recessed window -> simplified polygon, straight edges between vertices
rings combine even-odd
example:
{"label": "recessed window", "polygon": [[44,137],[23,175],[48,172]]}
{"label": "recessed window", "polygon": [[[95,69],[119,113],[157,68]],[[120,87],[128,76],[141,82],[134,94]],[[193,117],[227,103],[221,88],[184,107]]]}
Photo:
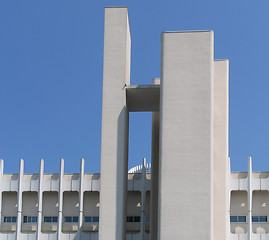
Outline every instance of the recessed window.
{"label": "recessed window", "polygon": [[246,216],[238,216],[238,222],[246,222]]}
{"label": "recessed window", "polygon": [[127,222],[140,222],[140,216],[127,216]]}
{"label": "recessed window", "polygon": [[4,216],[3,218],[3,222],[6,223],[16,223],[17,219],[17,217],[15,216]]}
{"label": "recessed window", "polygon": [[44,222],[47,223],[54,223],[58,222],[58,217],[56,216],[45,216],[44,218]]}
{"label": "recessed window", "polygon": [[65,218],[65,222],[68,223],[77,223],[78,221],[78,217],[76,216],[66,216]]}
{"label": "recessed window", "polygon": [[99,221],[99,217],[97,216],[85,216],[84,221],[87,222],[98,223]]}
{"label": "recessed window", "polygon": [[246,222],[246,216],[230,216],[230,222],[234,223],[238,222],[242,223]]}
{"label": "recessed window", "polygon": [[267,216],[252,216],[252,222],[255,222],[253,223],[258,222],[267,222]]}
{"label": "recessed window", "polygon": [[36,223],[37,221],[37,216],[23,216],[23,223]]}

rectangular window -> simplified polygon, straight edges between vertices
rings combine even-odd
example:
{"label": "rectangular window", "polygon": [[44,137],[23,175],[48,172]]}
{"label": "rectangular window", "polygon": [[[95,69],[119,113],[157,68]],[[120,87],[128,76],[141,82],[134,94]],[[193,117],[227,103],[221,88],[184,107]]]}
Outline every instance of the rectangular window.
{"label": "rectangular window", "polygon": [[99,217],[97,216],[93,216],[92,218],[92,222],[96,223],[99,222]]}
{"label": "rectangular window", "polygon": [[150,216],[146,216],[146,223],[149,223],[150,221]]}
{"label": "rectangular window", "polygon": [[69,223],[74,222],[72,223],[77,223],[79,218],[76,216],[66,216],[65,218],[65,222]]}
{"label": "rectangular window", "polygon": [[58,221],[58,216],[53,216],[52,218],[52,222],[57,223]]}
{"label": "rectangular window", "polygon": [[260,222],[267,222],[267,216],[260,216],[259,219]]}
{"label": "rectangular window", "polygon": [[6,223],[16,223],[17,217],[15,216],[4,216],[3,218],[3,222]]}
{"label": "rectangular window", "polygon": [[23,216],[23,223],[36,223],[37,221],[37,216]]}
{"label": "rectangular window", "polygon": [[259,217],[257,216],[252,216],[252,222],[259,222]]}
{"label": "rectangular window", "polygon": [[238,216],[238,222],[246,222],[246,216]]}
{"label": "rectangular window", "polygon": [[234,222],[233,223],[237,222],[237,216],[230,216],[230,222]]}

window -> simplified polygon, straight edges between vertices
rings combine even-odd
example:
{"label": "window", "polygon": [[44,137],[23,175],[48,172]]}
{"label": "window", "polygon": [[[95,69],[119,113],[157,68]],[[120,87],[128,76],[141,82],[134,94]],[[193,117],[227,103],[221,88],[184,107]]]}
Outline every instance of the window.
{"label": "window", "polygon": [[45,216],[44,218],[44,222],[47,223],[54,223],[58,222],[58,217],[56,216]]}
{"label": "window", "polygon": [[252,216],[252,222],[267,222],[267,216]]}
{"label": "window", "polygon": [[230,216],[230,222],[234,223],[238,222],[242,223],[246,222],[246,216]]}
{"label": "window", "polygon": [[65,222],[68,223],[77,223],[78,221],[78,217],[76,216],[66,216],[65,218]]}
{"label": "window", "polygon": [[127,222],[140,222],[140,216],[127,216]]}
{"label": "window", "polygon": [[4,216],[3,218],[3,222],[6,223],[16,223],[17,219],[17,217],[15,216]]}
{"label": "window", "polygon": [[23,216],[23,223],[36,223],[37,221],[37,216]]}
{"label": "window", "polygon": [[94,223],[98,223],[99,221],[99,216],[85,216],[84,221],[87,222]]}
{"label": "window", "polygon": [[150,221],[150,216],[146,216],[146,223],[149,223]]}

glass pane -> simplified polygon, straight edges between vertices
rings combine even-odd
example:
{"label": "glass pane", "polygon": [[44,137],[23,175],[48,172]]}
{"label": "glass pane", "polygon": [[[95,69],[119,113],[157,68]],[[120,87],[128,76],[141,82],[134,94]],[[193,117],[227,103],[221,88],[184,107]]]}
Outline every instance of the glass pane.
{"label": "glass pane", "polygon": [[259,222],[259,217],[257,216],[252,216],[252,222]]}
{"label": "glass pane", "polygon": [[246,216],[238,216],[238,222],[246,222]]}
{"label": "glass pane", "polygon": [[23,219],[23,223],[27,223],[27,216],[24,216]]}
{"label": "glass pane", "polygon": [[4,221],[3,219],[4,223],[7,222],[7,217],[4,217]]}
{"label": "glass pane", "polygon": [[99,217],[97,216],[93,216],[92,218],[92,222],[96,222],[95,223],[99,222]]}
{"label": "glass pane", "polygon": [[27,217],[27,223],[31,223],[32,221],[31,217]]}
{"label": "glass pane", "polygon": [[7,217],[7,223],[11,223],[11,217]]}
{"label": "glass pane", "polygon": [[134,222],[140,222],[140,216],[135,216],[134,218]]}
{"label": "glass pane", "polygon": [[127,216],[127,222],[133,222],[133,217],[131,216]]}
{"label": "glass pane", "polygon": [[237,216],[230,216],[230,222],[237,222]]}
{"label": "glass pane", "polygon": [[150,221],[150,216],[146,216],[146,223],[149,223]]}
{"label": "glass pane", "polygon": [[72,218],[73,217],[65,217],[65,222],[71,222]]}
{"label": "glass pane", "polygon": [[37,217],[35,216],[32,217],[32,222],[35,223],[37,222]]}
{"label": "glass pane", "polygon": [[53,223],[58,222],[58,218],[59,217],[55,216],[53,217],[52,218],[52,222],[55,222]]}
{"label": "glass pane", "polygon": [[17,217],[15,216],[12,217],[12,222],[15,223],[16,223]]}
{"label": "glass pane", "polygon": [[51,222],[51,217],[44,217],[44,222],[48,222],[47,223]]}
{"label": "glass pane", "polygon": [[91,222],[91,217],[89,216],[85,216],[85,222]]}
{"label": "glass pane", "polygon": [[260,222],[267,222],[267,216],[260,216]]}

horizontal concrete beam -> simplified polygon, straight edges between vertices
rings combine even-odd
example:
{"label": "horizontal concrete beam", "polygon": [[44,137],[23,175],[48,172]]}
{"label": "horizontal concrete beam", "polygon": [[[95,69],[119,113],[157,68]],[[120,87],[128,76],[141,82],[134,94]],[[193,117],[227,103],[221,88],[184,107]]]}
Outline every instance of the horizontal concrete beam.
{"label": "horizontal concrete beam", "polygon": [[127,108],[129,112],[147,111],[151,111],[155,112],[159,111],[160,107],[160,85],[129,85],[131,86],[126,86],[126,90]]}

